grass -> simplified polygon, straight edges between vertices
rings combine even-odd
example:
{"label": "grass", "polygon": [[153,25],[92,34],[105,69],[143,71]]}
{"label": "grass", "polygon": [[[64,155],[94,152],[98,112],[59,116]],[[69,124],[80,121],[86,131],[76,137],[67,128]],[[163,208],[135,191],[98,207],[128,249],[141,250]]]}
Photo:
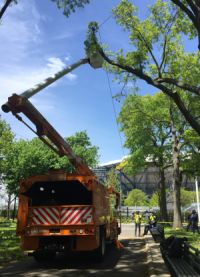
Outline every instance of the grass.
{"label": "grass", "polygon": [[0,221],[0,265],[6,264],[8,262],[15,260],[20,260],[24,258],[25,258],[25,256],[23,252],[20,248],[20,241],[19,237],[16,236],[16,223],[14,222],[4,221]]}
{"label": "grass", "polygon": [[180,229],[176,230],[171,228],[172,227],[165,227],[165,237],[168,237],[172,235],[176,235],[178,237],[186,237],[188,239],[188,243],[194,247],[200,250],[200,234],[195,233],[194,235],[193,232],[189,231],[188,232],[184,229]]}

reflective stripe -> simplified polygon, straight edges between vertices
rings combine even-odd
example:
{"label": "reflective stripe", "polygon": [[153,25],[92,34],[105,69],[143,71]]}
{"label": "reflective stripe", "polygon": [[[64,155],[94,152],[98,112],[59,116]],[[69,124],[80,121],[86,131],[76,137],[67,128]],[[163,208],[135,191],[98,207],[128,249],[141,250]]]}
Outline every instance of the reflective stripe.
{"label": "reflective stripe", "polygon": [[36,225],[43,224],[49,225],[50,224],[58,224],[59,222],[59,212],[57,208],[45,207],[41,207],[39,208],[33,208],[32,213],[33,217],[32,218],[32,223]]}
{"label": "reflective stripe", "polygon": [[58,207],[36,207],[32,208],[32,224],[35,225],[43,225],[62,224],[66,224],[64,225],[71,224],[80,224],[87,223],[87,219],[89,218],[88,224],[93,222],[93,207],[89,206],[85,206],[87,207],[64,207],[59,209]]}
{"label": "reflective stripe", "polygon": [[61,213],[61,223],[64,224],[80,224],[84,223],[82,221],[83,217],[84,219],[87,223],[87,217],[91,217],[92,215],[92,207],[83,207],[79,208],[63,208],[62,212]]}

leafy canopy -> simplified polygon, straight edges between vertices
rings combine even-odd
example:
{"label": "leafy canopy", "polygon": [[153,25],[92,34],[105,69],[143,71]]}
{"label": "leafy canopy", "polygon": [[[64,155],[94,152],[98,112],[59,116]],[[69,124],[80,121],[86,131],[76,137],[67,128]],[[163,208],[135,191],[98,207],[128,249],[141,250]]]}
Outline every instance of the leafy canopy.
{"label": "leafy canopy", "polygon": [[127,206],[146,206],[148,202],[147,197],[147,196],[144,192],[139,189],[134,189],[132,190],[128,193],[128,197],[125,199],[124,204]]}
{"label": "leafy canopy", "polygon": [[199,104],[200,102],[199,75],[200,71],[199,52],[185,52],[184,37],[182,26],[186,26],[186,33],[195,28],[192,23],[179,8],[170,1],[158,0],[149,8],[149,12],[145,19],[140,19],[137,13],[137,9],[132,3],[132,1],[122,0],[117,7],[112,10],[117,23],[122,27],[127,34],[129,40],[129,44],[133,47],[127,51],[120,49],[117,53],[110,55],[104,53],[103,49],[99,50],[102,56],[112,67],[109,69],[123,78],[118,79],[128,83],[135,78],[144,80],[148,84],[167,95],[175,104],[186,120],[195,131],[200,135],[199,110],[191,110],[185,96],[186,94],[191,101],[194,97]]}
{"label": "leafy canopy", "polygon": [[[18,189],[20,180],[34,175],[46,173],[50,169],[63,169],[68,172],[72,172],[74,170],[72,166],[68,161],[67,157],[61,157],[61,158],[57,155],[42,142],[37,138],[35,138],[30,141],[22,140],[16,141],[12,143],[10,148],[6,155],[5,160],[6,165],[4,173],[5,175],[5,180],[9,191],[15,194],[17,194]],[[73,150],[75,154],[82,158],[87,165],[91,167],[96,167],[98,160],[98,148],[92,145],[86,131],[78,132],[73,136],[67,138],[67,142],[69,143]]]}
{"label": "leafy canopy", "polygon": [[58,8],[62,10],[63,10],[63,14],[68,17],[72,13],[70,12],[75,12],[77,8],[82,8],[91,1],[87,0],[52,0],[50,1],[56,2]]}

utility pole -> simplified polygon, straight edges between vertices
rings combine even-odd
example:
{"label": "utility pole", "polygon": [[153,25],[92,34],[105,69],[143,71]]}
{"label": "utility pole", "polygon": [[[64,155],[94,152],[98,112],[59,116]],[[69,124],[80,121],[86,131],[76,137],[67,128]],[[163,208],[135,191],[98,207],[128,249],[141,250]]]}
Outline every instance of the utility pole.
{"label": "utility pole", "polygon": [[198,179],[199,178],[195,177],[195,181],[196,193],[197,204],[197,208],[199,223],[200,221],[200,214],[199,199],[199,194],[198,183]]}

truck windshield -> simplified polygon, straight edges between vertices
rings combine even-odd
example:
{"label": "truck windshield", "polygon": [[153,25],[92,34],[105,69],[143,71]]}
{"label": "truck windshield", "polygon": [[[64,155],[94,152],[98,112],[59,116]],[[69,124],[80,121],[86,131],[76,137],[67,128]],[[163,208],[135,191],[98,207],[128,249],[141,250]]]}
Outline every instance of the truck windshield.
{"label": "truck windshield", "polygon": [[33,206],[66,205],[92,205],[92,192],[87,190],[85,186],[75,179],[74,181],[66,181],[44,182],[39,182],[35,183],[23,194],[28,197],[29,197],[30,201],[29,202],[29,206]]}

